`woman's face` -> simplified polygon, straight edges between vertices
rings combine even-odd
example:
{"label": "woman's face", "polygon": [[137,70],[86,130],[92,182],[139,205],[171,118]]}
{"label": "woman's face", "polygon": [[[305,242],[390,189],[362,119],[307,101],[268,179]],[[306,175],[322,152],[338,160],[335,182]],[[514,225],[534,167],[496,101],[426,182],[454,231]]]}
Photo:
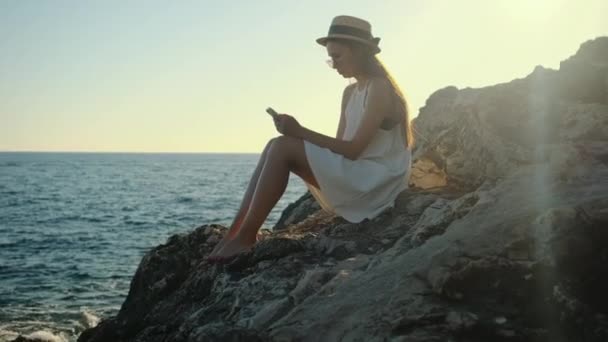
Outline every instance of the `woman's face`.
{"label": "woman's face", "polygon": [[355,66],[354,56],[350,47],[340,42],[336,41],[328,41],[326,45],[327,52],[330,58],[328,61],[331,66],[341,75],[346,78],[354,77]]}

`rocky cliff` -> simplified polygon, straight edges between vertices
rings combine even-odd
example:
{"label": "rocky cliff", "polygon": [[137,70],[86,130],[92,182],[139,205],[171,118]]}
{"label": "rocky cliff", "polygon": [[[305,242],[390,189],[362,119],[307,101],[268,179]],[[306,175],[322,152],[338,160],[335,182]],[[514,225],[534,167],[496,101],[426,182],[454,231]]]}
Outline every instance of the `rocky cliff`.
{"label": "rocky cliff", "polygon": [[432,94],[414,122],[417,135],[410,189],[400,195],[393,209],[373,219],[353,224],[318,210],[308,195],[288,209],[273,232],[265,231],[266,238],[249,253],[226,265],[210,265],[203,260],[226,228],[218,225],[204,225],[187,234],[176,235],[144,256],[132,281],[130,291],[119,313],[80,335],[80,342],[113,341],[449,341],[608,341],[608,135],[608,36],[583,43],[576,54],[562,62],[558,71],[538,67],[526,78],[479,89],[447,87]]}

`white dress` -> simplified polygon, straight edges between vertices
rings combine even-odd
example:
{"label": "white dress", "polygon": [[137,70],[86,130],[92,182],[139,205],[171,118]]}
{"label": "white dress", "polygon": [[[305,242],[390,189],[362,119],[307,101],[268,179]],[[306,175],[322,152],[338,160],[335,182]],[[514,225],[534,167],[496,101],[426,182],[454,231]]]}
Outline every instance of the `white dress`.
{"label": "white dress", "polygon": [[[338,215],[351,222],[360,222],[366,218],[372,219],[388,208],[393,206],[397,195],[408,187],[408,180],[411,167],[411,151],[405,148],[405,141],[401,122],[389,130],[379,129],[369,144],[355,161],[327,149],[304,140],[305,151],[308,162],[320,188],[318,190],[313,184],[305,183],[309,190],[323,209],[327,211]],[[342,140],[352,140],[364,114],[364,107],[367,94],[367,86],[362,91],[355,86],[345,109],[345,128]]]}

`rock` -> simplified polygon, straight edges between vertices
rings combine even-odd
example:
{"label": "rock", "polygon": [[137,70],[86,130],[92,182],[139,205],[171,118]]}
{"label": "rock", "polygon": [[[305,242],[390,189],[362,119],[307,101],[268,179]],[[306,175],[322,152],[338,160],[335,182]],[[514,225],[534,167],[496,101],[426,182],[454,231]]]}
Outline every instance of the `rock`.
{"label": "rock", "polygon": [[606,97],[608,38],[603,37],[584,43],[576,54],[562,63],[558,71],[537,67],[528,77],[480,89],[447,87],[432,94],[414,122],[418,136],[410,188],[399,195],[394,206],[374,219],[353,224],[313,207],[308,194],[284,211],[281,224],[248,252],[226,265],[210,265],[204,259],[226,227],[206,224],[187,234],[177,235],[145,254],[132,281],[130,291],[118,314],[83,332],[78,341],[162,342],[167,341],[608,341],[608,177],[608,104]]}
{"label": "rock", "polygon": [[478,318],[475,314],[468,312],[450,311],[446,317],[446,322],[450,331],[457,332],[462,332],[470,330],[477,324]]}
{"label": "rock", "polygon": [[320,206],[309,191],[306,194],[299,198],[296,202],[289,204],[285,210],[282,213],[279,219],[275,225],[274,224],[273,230],[278,230],[286,228],[289,224],[296,224],[302,221],[313,213],[320,210]]}
{"label": "rock", "polygon": [[521,166],[542,161],[548,157],[543,151],[546,146],[551,146],[556,150],[561,150],[580,142],[605,142],[608,131],[608,109],[606,81],[608,74],[605,51],[608,44],[608,37],[601,37],[582,45],[577,54],[562,63],[559,71],[538,68],[526,78],[485,88],[459,90],[454,87],[448,87],[433,93],[414,121],[418,133],[412,175],[431,173],[435,180],[429,183],[458,183],[475,187],[490,178],[498,179],[511,173]]}
{"label": "rock", "polygon": [[478,196],[474,193],[470,193],[456,200],[448,200],[441,198],[437,200],[428,207],[424,211],[416,224],[412,229],[412,241],[418,245],[435,235],[442,234],[448,226],[456,219],[465,216],[478,201]]}

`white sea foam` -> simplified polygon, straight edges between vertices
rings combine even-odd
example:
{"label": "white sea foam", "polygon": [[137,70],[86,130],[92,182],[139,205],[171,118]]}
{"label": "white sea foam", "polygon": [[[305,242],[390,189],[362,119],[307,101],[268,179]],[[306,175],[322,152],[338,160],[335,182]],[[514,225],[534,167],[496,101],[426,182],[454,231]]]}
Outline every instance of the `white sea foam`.
{"label": "white sea foam", "polygon": [[0,342],[6,342],[14,340],[19,334],[18,333],[0,328]]}
{"label": "white sea foam", "polygon": [[97,326],[100,320],[101,319],[92,312],[90,310],[84,309],[85,310],[81,311],[82,317],[82,324],[83,324],[85,328],[91,328]]}
{"label": "white sea foam", "polygon": [[34,339],[41,342],[69,342],[68,338],[63,335],[63,334],[58,335],[54,335],[53,333],[47,331],[41,330],[42,331],[37,331],[27,335],[25,335],[25,337],[30,339]]}
{"label": "white sea foam", "polygon": [[27,338],[38,341],[43,342],[69,342],[72,340],[65,333],[61,332],[58,334],[54,334],[49,331],[45,330],[38,330],[31,333],[27,334],[23,332],[20,333],[12,330],[4,329],[8,327],[6,326],[0,326],[0,342],[7,342],[12,341],[20,335]]}

